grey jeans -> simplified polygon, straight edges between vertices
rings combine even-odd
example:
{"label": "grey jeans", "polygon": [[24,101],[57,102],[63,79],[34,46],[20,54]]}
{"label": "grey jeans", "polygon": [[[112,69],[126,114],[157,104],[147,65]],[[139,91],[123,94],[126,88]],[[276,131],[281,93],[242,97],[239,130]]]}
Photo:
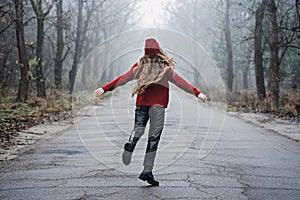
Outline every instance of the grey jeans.
{"label": "grey jeans", "polygon": [[137,106],[135,112],[135,121],[134,128],[129,139],[129,141],[135,148],[135,146],[138,141],[142,136],[144,134],[147,123],[150,118],[150,125],[148,137],[148,142],[145,156],[143,166],[144,164],[144,172],[151,171],[152,171],[154,165],[154,161],[156,156],[156,153],[164,125],[165,109],[159,106]]}

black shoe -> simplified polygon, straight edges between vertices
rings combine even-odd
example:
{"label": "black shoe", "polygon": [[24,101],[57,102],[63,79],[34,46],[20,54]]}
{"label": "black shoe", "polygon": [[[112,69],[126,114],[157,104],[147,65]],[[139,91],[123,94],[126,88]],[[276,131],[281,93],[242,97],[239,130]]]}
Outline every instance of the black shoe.
{"label": "black shoe", "polygon": [[126,143],[124,146],[124,150],[122,156],[122,160],[124,164],[125,166],[126,164],[126,166],[130,164],[133,150],[132,145],[130,143]]}
{"label": "black shoe", "polygon": [[153,175],[152,172],[148,172],[144,173],[141,173],[139,177],[138,178],[144,181],[146,181],[153,186],[159,186],[159,182],[155,180]]}

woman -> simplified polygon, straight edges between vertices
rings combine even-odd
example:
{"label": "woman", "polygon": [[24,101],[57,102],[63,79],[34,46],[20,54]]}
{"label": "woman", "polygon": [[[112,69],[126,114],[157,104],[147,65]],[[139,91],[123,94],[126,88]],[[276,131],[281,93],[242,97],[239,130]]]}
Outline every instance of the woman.
{"label": "woman", "polygon": [[157,41],[152,38],[150,38],[145,41],[144,55],[140,58],[138,62],[133,65],[130,70],[116,79],[102,87],[101,87],[94,92],[95,97],[99,97],[102,94],[135,79],[137,80],[137,84],[133,90],[132,96],[137,95],[136,104],[134,128],[129,138],[129,141],[125,144],[122,156],[122,160],[125,165],[129,165],[130,163],[132,154],[138,141],[144,133],[147,122],[150,120],[150,124],[147,148],[143,164],[144,168],[139,177],[141,180],[145,181],[154,186],[159,186],[159,182],[155,180],[152,172],[157,149],[160,138],[164,125],[165,108],[167,108],[169,100],[169,81],[173,83],[185,91],[196,96],[205,102],[208,98],[196,88],[187,82],[174,71],[175,63],[173,59],[169,57],[165,51],[161,49]]}

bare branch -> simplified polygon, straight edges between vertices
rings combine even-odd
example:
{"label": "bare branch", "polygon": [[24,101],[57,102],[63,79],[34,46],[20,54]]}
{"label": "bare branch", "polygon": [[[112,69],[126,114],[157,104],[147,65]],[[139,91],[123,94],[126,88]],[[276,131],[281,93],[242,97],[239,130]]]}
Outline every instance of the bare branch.
{"label": "bare branch", "polygon": [[70,50],[71,49],[69,45],[65,45],[67,46],[67,50],[65,54],[62,59],[63,62],[66,58]]}
{"label": "bare branch", "polygon": [[30,2],[34,11],[37,16],[39,15],[39,12],[36,4],[34,0],[30,0]]}
{"label": "bare branch", "polygon": [[58,3],[59,3],[60,0],[52,0],[52,2],[49,6],[49,3],[47,6],[47,10],[43,13],[44,17],[48,15],[54,6]]}

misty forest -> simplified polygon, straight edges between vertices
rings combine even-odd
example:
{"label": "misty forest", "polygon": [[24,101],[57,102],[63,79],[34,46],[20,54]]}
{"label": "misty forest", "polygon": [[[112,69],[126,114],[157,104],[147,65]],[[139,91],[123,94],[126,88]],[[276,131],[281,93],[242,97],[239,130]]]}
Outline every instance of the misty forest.
{"label": "misty forest", "polygon": [[[99,74],[98,66],[86,68],[82,64],[91,51],[115,36],[124,32],[150,28],[171,30],[190,38],[205,49],[220,72],[226,93],[225,102],[228,106],[228,110],[237,111],[269,113],[290,119],[298,119],[300,111],[300,0],[253,0],[249,1],[239,0],[140,0],[79,0],[75,1],[67,0],[0,0],[0,127],[1,140],[7,142],[18,131],[37,124],[46,120],[61,120],[72,116],[69,112],[72,108],[72,95],[76,79],[80,78],[80,85],[75,86],[91,93],[98,87],[99,83],[110,81],[129,68],[128,62],[120,69],[107,68],[104,74]],[[195,85],[202,85],[201,80],[197,80],[197,76],[193,76],[193,70],[185,70],[178,68],[179,72]],[[205,90],[206,95],[210,98],[210,90]],[[217,99],[213,101],[222,101]]]}

